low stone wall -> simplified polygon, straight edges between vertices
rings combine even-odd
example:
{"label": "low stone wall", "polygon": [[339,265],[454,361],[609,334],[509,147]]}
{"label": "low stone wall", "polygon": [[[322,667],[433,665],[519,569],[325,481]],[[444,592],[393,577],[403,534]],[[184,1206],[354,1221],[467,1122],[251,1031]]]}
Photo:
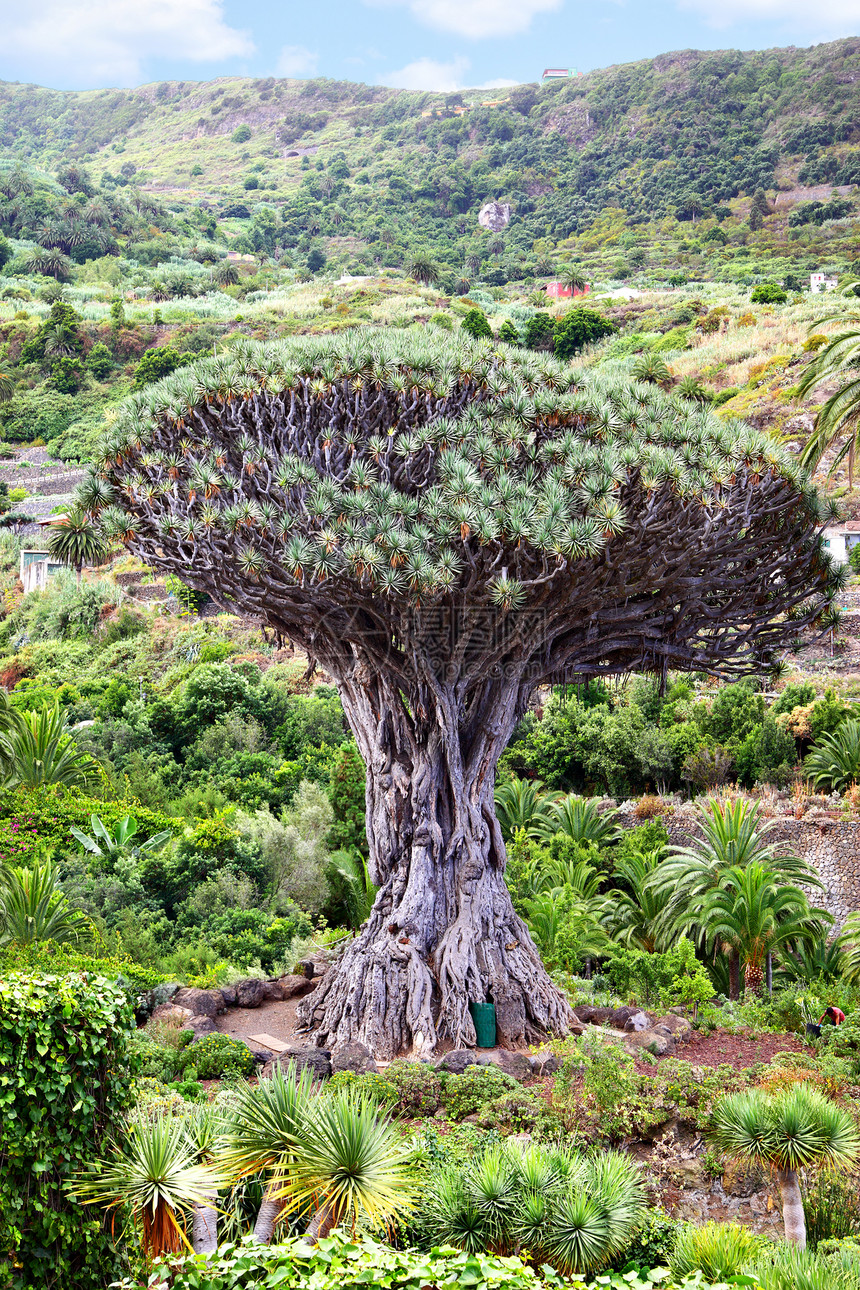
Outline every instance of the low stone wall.
{"label": "low stone wall", "polygon": [[[834,919],[833,934],[838,931],[849,914],[860,909],[860,820],[835,819],[816,809],[814,818],[779,818],[767,834],[768,841],[803,858],[820,876],[825,888],[809,891],[811,903],[827,909]],[[682,807],[673,814],[661,817],[673,844],[683,845],[690,837],[698,834],[693,813],[687,808]],[[641,823],[624,804],[618,822],[629,828]]]}

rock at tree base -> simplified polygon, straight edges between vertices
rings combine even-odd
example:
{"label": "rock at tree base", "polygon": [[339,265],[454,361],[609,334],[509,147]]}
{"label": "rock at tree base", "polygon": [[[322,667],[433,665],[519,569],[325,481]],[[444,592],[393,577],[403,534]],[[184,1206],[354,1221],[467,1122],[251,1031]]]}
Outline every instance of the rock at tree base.
{"label": "rock at tree base", "polygon": [[317,982],[306,975],[289,974],[265,983],[267,993],[265,997],[284,1001],[302,997],[309,993],[316,988]]}
{"label": "rock at tree base", "polygon": [[624,1030],[627,1022],[632,1016],[640,1012],[639,1007],[629,1006],[623,1006],[610,1013],[605,1022],[609,1026],[615,1029]]}
{"label": "rock at tree base", "polygon": [[257,978],[249,978],[236,983],[236,1006],[251,1009],[259,1007],[267,999],[266,988],[266,982]]}
{"label": "rock at tree base", "polygon": [[608,1021],[613,1015],[615,1010],[607,1007],[596,1007],[589,1005],[578,1005],[574,1010],[574,1015],[582,1024],[589,1024],[602,1025]]}
{"label": "rock at tree base", "polygon": [[549,1076],[556,1073],[560,1068],[561,1064],[559,1058],[554,1054],[546,1050],[542,1050],[528,1058],[534,1075],[541,1077]]}
{"label": "rock at tree base", "polygon": [[202,1014],[212,1017],[224,1012],[226,1007],[224,997],[220,990],[208,990],[186,987],[177,991],[172,1000],[174,1004],[188,1009],[192,1015]]}
{"label": "rock at tree base", "polygon": [[357,1074],[372,1073],[378,1073],[378,1068],[371,1052],[366,1046],[360,1043],[346,1044],[332,1051],[331,1059],[331,1067],[333,1074],[342,1071],[349,1071]]}
{"label": "rock at tree base", "polygon": [[444,1070],[456,1074],[462,1074],[468,1066],[478,1064],[477,1056],[473,1051],[465,1049],[456,1049],[446,1054],[434,1064],[437,1070]]}
{"label": "rock at tree base", "polygon": [[327,1079],[332,1075],[331,1055],[328,1051],[318,1048],[290,1048],[289,1050],[267,1062],[261,1073],[261,1078],[271,1077],[276,1067],[281,1066],[286,1072],[291,1062],[299,1072],[307,1068],[316,1079]]}
{"label": "rock at tree base", "polygon": [[492,1065],[506,1074],[521,1082],[532,1077],[534,1073],[528,1056],[521,1052],[515,1052],[501,1049],[491,1053],[479,1053],[477,1059],[478,1065]]}

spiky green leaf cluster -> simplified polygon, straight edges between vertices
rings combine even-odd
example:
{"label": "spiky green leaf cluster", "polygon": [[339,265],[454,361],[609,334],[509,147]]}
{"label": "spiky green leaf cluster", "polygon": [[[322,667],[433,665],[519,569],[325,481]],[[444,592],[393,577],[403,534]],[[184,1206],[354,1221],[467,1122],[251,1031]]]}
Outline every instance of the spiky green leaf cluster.
{"label": "spiky green leaf cluster", "polygon": [[253,583],[275,564],[299,586],[342,579],[384,596],[427,599],[460,585],[476,552],[497,565],[486,580],[488,599],[503,609],[520,607],[527,595],[527,583],[543,569],[597,556],[629,523],[623,491],[634,477],[648,499],[664,492],[716,506],[742,470],[755,480],[776,475],[793,482],[801,505],[815,513],[816,498],[795,466],[767,436],[745,426],[721,424],[711,413],[652,386],[609,380],[570,369],[549,358],[431,334],[407,338],[368,330],[264,345],[244,341],[228,354],[199,361],[129,398],[102,443],[100,469],[82,490],[83,505],[101,513],[106,530],[129,541],[142,532],[193,548],[207,540],[230,538],[241,574]]}

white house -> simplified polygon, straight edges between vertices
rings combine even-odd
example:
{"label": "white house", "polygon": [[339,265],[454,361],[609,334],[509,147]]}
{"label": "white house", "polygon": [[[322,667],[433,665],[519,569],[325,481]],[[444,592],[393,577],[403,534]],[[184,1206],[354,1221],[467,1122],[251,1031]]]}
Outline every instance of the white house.
{"label": "white house", "polygon": [[824,532],[824,547],[839,565],[846,563],[851,549],[860,542],[860,520],[847,520],[826,528]]}
{"label": "white house", "polygon": [[816,294],[836,290],[838,283],[838,278],[827,276],[826,274],[819,272],[810,275],[810,287],[811,293]]}
{"label": "white house", "polygon": [[69,568],[68,564],[54,559],[47,550],[22,550],[20,557],[20,567],[19,574],[25,594],[35,590],[44,590],[47,586],[48,580],[62,570]]}

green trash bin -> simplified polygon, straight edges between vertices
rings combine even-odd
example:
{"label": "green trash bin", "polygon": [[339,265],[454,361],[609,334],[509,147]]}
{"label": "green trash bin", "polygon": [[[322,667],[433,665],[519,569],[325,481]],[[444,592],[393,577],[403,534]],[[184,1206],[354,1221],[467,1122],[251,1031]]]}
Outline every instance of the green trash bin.
{"label": "green trash bin", "polygon": [[477,1048],[491,1048],[496,1046],[496,1011],[493,1003],[470,1002],[469,1009],[475,1027]]}

